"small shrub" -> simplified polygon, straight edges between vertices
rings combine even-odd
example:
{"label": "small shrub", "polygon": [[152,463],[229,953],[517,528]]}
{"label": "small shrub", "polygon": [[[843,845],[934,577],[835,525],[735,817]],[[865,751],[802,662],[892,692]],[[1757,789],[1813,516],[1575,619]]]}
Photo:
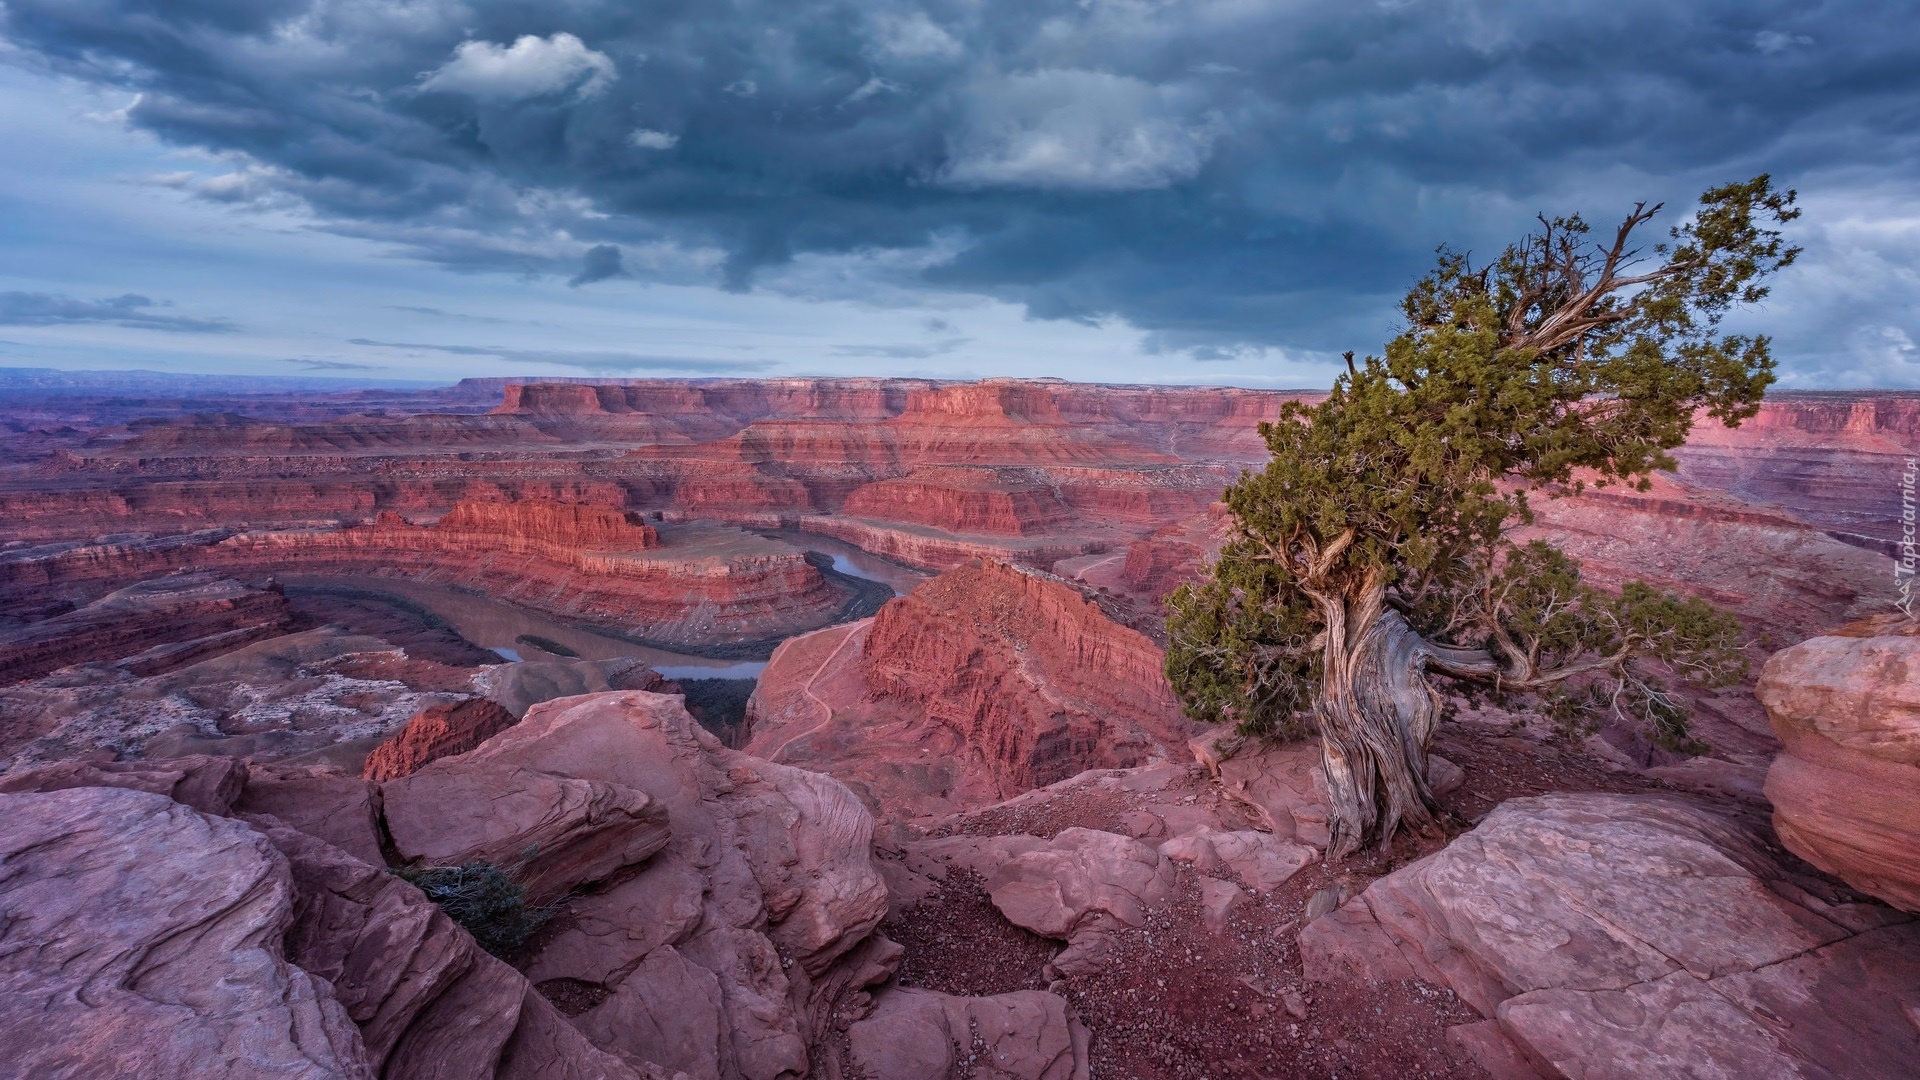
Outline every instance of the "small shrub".
{"label": "small shrub", "polygon": [[525,901],[525,890],[500,867],[484,861],[454,866],[436,866],[396,869],[391,872],[417,887],[455,921],[468,930],[482,947],[495,956],[503,956],[520,946],[547,922],[553,912],[548,908],[529,908]]}

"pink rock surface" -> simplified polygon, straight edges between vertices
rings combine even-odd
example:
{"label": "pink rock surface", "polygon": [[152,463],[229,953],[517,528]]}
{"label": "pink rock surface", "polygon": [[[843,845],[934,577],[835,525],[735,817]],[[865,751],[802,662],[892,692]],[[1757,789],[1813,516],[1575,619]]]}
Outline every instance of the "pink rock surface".
{"label": "pink rock surface", "polygon": [[1252,830],[1222,831],[1204,826],[1162,844],[1159,851],[1172,861],[1190,864],[1199,872],[1216,877],[1231,875],[1256,893],[1265,894],[1282,885],[1302,869],[1318,859],[1319,851],[1311,845],[1278,839],[1269,833]]}
{"label": "pink rock surface", "polygon": [[565,900],[552,932],[527,960],[527,970],[537,981],[566,980],[608,992],[576,1022],[610,1050],[692,1072],[711,1032],[718,1050],[698,1074],[759,1080],[806,1074],[817,1011],[835,1008],[835,1000],[816,1001],[809,988],[831,986],[853,993],[863,982],[842,976],[844,967],[866,965],[860,949],[884,915],[888,893],[871,860],[872,818],[851,793],[832,779],[726,751],[687,716],[680,698],[641,692],[617,692],[550,701],[534,706],[521,722],[464,756],[442,760],[403,784],[437,771],[519,769],[642,792],[666,810],[670,842],[635,872],[599,891]]}
{"label": "pink rock surface", "polygon": [[360,1031],[373,1075],[396,1078],[543,1080],[671,1080],[671,1071],[627,1062],[596,1048],[514,969],[487,954],[416,888],[309,835],[260,819],[265,835],[289,862],[298,897],[286,948],[301,967],[323,978]]}
{"label": "pink rock surface", "polygon": [[371,1078],[359,1034],[327,985],[288,961],[282,941],[294,919],[294,888],[286,863],[260,835],[240,822],[207,816],[157,794],[93,786],[46,793],[0,795],[0,1038],[7,1072],[22,1076],[232,1077]]}
{"label": "pink rock surface", "polygon": [[380,790],[374,785],[330,767],[257,763],[249,769],[246,785],[232,810],[235,814],[267,816],[332,845],[373,866],[382,867],[387,862],[380,848],[381,812]]}
{"label": "pink rock surface", "polygon": [[249,778],[249,768],[243,760],[229,757],[198,755],[178,758],[124,762],[74,762],[52,765],[0,777],[0,793],[21,792],[46,792],[76,788],[116,787],[158,794],[208,814],[219,816],[231,812]]}
{"label": "pink rock surface", "polygon": [[874,1014],[850,1027],[848,1034],[853,1061],[872,1080],[958,1080],[961,1076],[987,1080],[1087,1080],[1087,1033],[1059,996],[1041,991],[1021,991],[987,997],[963,997],[922,990],[892,989],[880,995]]}
{"label": "pink rock surface", "polygon": [[1141,926],[1149,910],[1171,900],[1174,877],[1170,862],[1151,846],[1118,834],[1072,827],[1058,834],[1046,845],[1008,859],[987,878],[986,887],[995,906],[1010,922],[1044,936],[1066,940],[1069,946],[1051,962],[1063,974],[1083,974],[1096,970],[1105,962],[1108,934],[1114,926]]}
{"label": "pink rock surface", "polygon": [[[1618,1077],[1661,1075],[1896,1077],[1909,1074],[1914,1035],[1899,1003],[1920,992],[1920,924],[1883,907],[1853,901],[1817,879],[1784,868],[1750,827],[1696,802],[1663,796],[1559,795],[1508,801],[1448,848],[1376,881],[1337,911],[1308,925],[1299,938],[1308,976],[1323,981],[1418,978],[1448,986],[1500,1028],[1547,1075]],[[1834,1047],[1854,1044],[1845,1074],[1832,1072]]]}
{"label": "pink rock surface", "polygon": [[1773,804],[1775,828],[1788,849],[1860,889],[1910,911],[1920,911],[1920,640],[1907,625],[1861,628],[1870,635],[1818,637],[1773,655],[1765,667],[1756,690],[1784,747],[1767,774],[1765,792]]}
{"label": "pink rock surface", "polygon": [[411,864],[453,866],[483,861],[506,869],[526,888],[529,903],[542,907],[575,890],[597,884],[646,860],[669,842],[667,808],[643,792],[612,783],[556,775],[494,759],[478,761],[454,758],[434,762],[415,774],[380,785],[387,829],[399,856]]}
{"label": "pink rock surface", "polygon": [[1324,849],[1330,839],[1326,783],[1317,746],[1302,744],[1271,746],[1242,739],[1224,728],[1213,729],[1193,739],[1189,746],[1196,759],[1215,777],[1224,793],[1252,808],[1265,830],[1280,838]]}

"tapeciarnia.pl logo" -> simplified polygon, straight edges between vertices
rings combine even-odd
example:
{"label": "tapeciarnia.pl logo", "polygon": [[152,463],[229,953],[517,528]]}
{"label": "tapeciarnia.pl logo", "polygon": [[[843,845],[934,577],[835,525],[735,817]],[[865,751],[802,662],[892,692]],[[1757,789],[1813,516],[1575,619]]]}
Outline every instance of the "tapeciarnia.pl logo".
{"label": "tapeciarnia.pl logo", "polygon": [[1907,458],[1901,476],[1901,538],[1895,566],[1896,604],[1908,618],[1915,618],[1915,581],[1917,569],[1916,540],[1916,479],[1920,479],[1920,460]]}

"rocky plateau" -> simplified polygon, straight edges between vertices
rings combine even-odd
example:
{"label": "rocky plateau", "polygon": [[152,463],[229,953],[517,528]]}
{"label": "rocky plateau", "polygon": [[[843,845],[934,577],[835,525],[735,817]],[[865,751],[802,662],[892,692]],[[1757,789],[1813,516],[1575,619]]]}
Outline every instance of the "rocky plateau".
{"label": "rocky plateau", "polygon": [[1704,422],[1652,488],[1539,498],[1530,532],[1567,548],[1605,588],[1635,578],[1726,605],[1742,622],[1756,678],[1694,701],[1709,753],[1686,758],[1612,731],[1569,744],[1541,717],[1449,700],[1430,766],[1442,825],[1330,866],[1326,787],[1316,747],[1254,744],[1187,721],[1163,674],[1165,600],[1226,542],[1223,486],[1266,458],[1257,426],[1306,394],[1236,389],[1091,386],[1040,380],[469,380],[452,388],[323,395],[19,393],[0,440],[0,1075],[629,1078],[656,1080],[1286,1080],[1329,1077],[1920,1077],[1920,727],[1913,698],[1920,633],[1896,612],[1901,470],[1920,446],[1920,394],[1778,393],[1738,430]]}

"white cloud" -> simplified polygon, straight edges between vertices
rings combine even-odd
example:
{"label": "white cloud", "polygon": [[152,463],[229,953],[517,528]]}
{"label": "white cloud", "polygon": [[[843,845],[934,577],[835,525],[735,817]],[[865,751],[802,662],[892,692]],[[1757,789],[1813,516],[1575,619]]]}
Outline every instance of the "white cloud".
{"label": "white cloud", "polygon": [[679,135],[657,130],[642,128],[632,132],[629,137],[629,143],[638,148],[648,150],[671,150],[679,141]]}
{"label": "white cloud", "polygon": [[906,60],[948,59],[960,56],[964,52],[962,44],[922,12],[917,11],[904,16],[888,13],[875,16],[872,22],[871,53],[890,58]]}
{"label": "white cloud", "polygon": [[875,75],[871,77],[861,86],[854,91],[843,101],[842,105],[852,105],[882,93],[898,93],[905,89],[902,85]]}
{"label": "white cloud", "polygon": [[126,104],[116,109],[83,111],[78,114],[81,118],[92,122],[119,125],[127,123],[133,111],[141,105],[145,98],[145,92],[135,94]]}
{"label": "white cloud", "polygon": [[742,79],[730,83],[723,87],[723,92],[742,98],[753,97],[758,93],[758,85],[754,80]]}
{"label": "white cloud", "polygon": [[602,94],[618,76],[613,59],[586,46],[577,36],[561,32],[545,38],[525,34],[508,47],[484,41],[468,41],[457,47],[451,60],[424,78],[422,88],[462,93],[484,100],[517,100],[575,89],[581,99]]}
{"label": "white cloud", "polygon": [[1130,77],[1088,70],[1046,70],[976,83],[971,94],[969,115],[959,134],[949,141],[950,161],[939,178],[949,185],[964,187],[1015,187],[1110,191],[1162,188],[1195,176],[1205,163],[1223,126],[1216,115],[1190,116],[1173,91]]}

